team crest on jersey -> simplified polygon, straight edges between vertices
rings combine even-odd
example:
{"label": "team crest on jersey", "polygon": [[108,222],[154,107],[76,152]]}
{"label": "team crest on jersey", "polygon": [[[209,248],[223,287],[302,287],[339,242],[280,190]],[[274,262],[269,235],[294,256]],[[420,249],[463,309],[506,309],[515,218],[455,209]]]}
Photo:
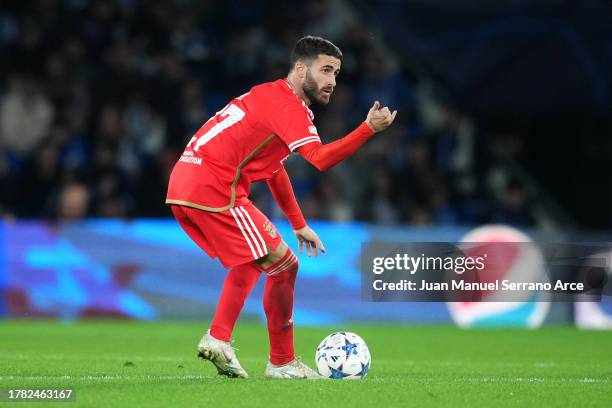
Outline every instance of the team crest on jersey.
{"label": "team crest on jersey", "polygon": [[277,236],[277,232],[272,223],[268,220],[264,223],[263,229],[264,227],[264,231],[268,233],[272,238],[275,238]]}

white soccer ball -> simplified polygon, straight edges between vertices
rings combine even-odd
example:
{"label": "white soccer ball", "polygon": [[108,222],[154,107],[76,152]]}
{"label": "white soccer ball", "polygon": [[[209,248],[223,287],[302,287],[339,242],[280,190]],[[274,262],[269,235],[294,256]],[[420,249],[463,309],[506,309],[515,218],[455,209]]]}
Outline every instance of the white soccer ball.
{"label": "white soccer ball", "polygon": [[371,361],[370,353],[366,343],[360,336],[350,332],[337,332],[331,334],[322,340],[317,348],[315,356],[317,368],[321,375],[328,378],[339,379],[361,379],[365,377],[370,367]]}

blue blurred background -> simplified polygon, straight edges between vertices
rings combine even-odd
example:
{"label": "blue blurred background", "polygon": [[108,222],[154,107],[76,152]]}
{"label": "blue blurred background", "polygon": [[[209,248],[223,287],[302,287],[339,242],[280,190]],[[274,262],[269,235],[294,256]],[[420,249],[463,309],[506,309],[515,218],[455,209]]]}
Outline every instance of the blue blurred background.
{"label": "blue blurred background", "polygon": [[[108,317],[126,319],[207,319],[211,317],[225,276],[225,270],[217,260],[209,260],[173,220],[89,220],[54,224],[37,221],[7,222],[0,225],[0,315],[22,318],[57,318],[70,321],[83,318]],[[468,227],[389,227],[358,223],[312,222],[312,226],[325,241],[329,253],[318,257],[301,256],[294,319],[297,325],[339,325],[351,322],[390,323],[450,323],[454,320],[446,303],[393,302],[375,303],[361,301],[360,255],[362,242],[459,242],[468,231]],[[574,320],[573,304],[528,301],[508,304],[503,313],[499,311],[493,312],[501,304],[463,304],[465,313],[474,313],[475,308],[484,307],[469,325],[494,325],[527,326],[537,314],[538,323],[566,323]],[[261,300],[265,278],[261,279],[246,303],[242,318],[266,321]],[[295,239],[287,222],[277,221],[278,230],[294,248]],[[612,313],[609,299],[597,306],[606,313]]]}
{"label": "blue blurred background", "polygon": [[[13,317],[57,317],[69,320],[90,317],[111,317],[145,319],[206,318],[214,308],[226,272],[219,262],[210,260],[186,235],[174,221],[166,220],[117,221],[99,220],[51,226],[42,222],[4,223],[2,230],[0,289],[4,290],[4,301],[0,310]],[[460,229],[381,229],[356,223],[342,224],[316,222],[311,225],[325,238],[328,254],[317,258],[300,257],[300,279],[297,286],[294,319],[298,325],[334,324],[348,321],[413,322],[450,321],[444,303],[377,304],[361,302],[359,262],[361,243],[370,240],[389,240],[393,242],[441,239],[456,241],[464,231]],[[265,319],[261,302],[263,291],[263,278],[247,302],[244,311],[246,317]],[[294,245],[290,225],[282,221],[277,223],[278,230]]]}

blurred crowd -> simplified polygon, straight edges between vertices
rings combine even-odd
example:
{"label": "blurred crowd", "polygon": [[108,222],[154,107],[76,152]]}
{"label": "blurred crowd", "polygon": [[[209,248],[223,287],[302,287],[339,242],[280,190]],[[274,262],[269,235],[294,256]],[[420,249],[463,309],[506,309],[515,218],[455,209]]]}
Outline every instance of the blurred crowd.
{"label": "blurred crowd", "polygon": [[[496,221],[522,225],[534,223],[526,210],[529,202],[525,187],[515,180],[504,180],[501,194],[490,193],[494,170],[486,144],[480,143],[476,127],[460,110],[437,99],[434,92],[398,64],[378,37],[342,1],[326,0],[298,3],[229,0],[224,2],[180,0],[169,1],[109,0],[8,0],[0,4],[0,213],[5,216],[74,219],[89,217],[147,217],[170,216],[164,201],[169,172],[189,139],[210,115],[255,84],[284,77],[288,69],[288,55],[295,41],[305,34],[323,35],[336,43],[345,55],[333,100],[326,108],[315,108],[315,122],[324,143],[343,136],[363,120],[374,99],[400,111],[395,124],[338,167],[321,174],[303,160],[293,157],[286,164],[306,218],[346,221],[354,219],[378,223],[459,224]],[[281,215],[264,185],[254,187],[252,200],[269,214]]]}

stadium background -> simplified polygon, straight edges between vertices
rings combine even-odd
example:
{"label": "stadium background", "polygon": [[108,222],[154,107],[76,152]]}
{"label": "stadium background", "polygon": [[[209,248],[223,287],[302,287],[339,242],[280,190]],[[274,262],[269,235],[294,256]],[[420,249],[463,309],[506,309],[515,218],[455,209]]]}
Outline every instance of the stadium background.
{"label": "stadium background", "polygon": [[[337,325],[353,321],[447,322],[451,319],[445,304],[371,304],[359,302],[358,259],[361,241],[457,241],[472,228],[489,223],[512,225],[540,239],[608,241],[612,218],[611,186],[612,74],[612,8],[608,2],[545,2],[361,1],[319,0],[296,4],[278,1],[166,1],[8,0],[0,4],[0,268],[0,315],[10,317],[57,317],[70,320],[86,317],[115,317],[141,319],[207,319],[211,315],[223,277],[221,265],[206,258],[179,229],[163,202],[169,171],[193,132],[216,110],[254,84],[285,76],[289,49],[302,34],[322,35],[339,45],[345,56],[337,88],[328,108],[315,110],[317,127],[325,142],[340,137],[362,121],[374,98],[400,111],[395,124],[342,164],[322,175],[298,157],[286,163],[302,209],[330,250],[324,258],[301,258],[295,321],[301,325]],[[264,185],[253,188],[253,201],[273,218],[292,247],[292,234]],[[572,322],[573,305],[557,304],[548,313],[546,323]],[[259,286],[246,305],[245,317],[263,320]],[[525,325],[525,317],[498,323]]]}

